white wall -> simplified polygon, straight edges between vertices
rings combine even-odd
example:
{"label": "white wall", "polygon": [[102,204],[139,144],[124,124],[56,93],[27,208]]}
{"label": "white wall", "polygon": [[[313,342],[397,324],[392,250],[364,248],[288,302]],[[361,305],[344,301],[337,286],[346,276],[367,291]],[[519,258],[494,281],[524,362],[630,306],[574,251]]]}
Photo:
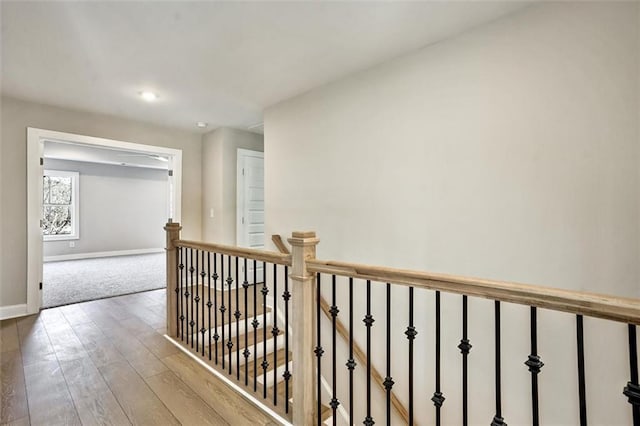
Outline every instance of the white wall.
{"label": "white wall", "polygon": [[[637,3],[544,3],[407,56],[351,76],[269,108],[265,113],[266,234],[289,235],[292,230],[316,230],[321,240],[318,250],[320,258],[346,260],[640,297],[639,96],[639,15]],[[587,319],[589,411],[591,424],[630,424],[630,408],[620,391],[628,379],[624,325],[600,326]],[[577,406],[574,318],[542,311],[540,347],[545,366],[540,377],[543,424],[576,424]],[[529,374],[523,364],[528,353],[528,309],[504,306],[504,415],[509,425],[530,423]],[[486,300],[470,304],[472,351],[470,385],[472,424],[487,424],[493,415],[493,305]],[[460,297],[447,297],[444,304],[444,423],[460,423],[460,354],[456,347],[460,337]],[[433,295],[418,293],[417,373],[420,399],[417,419],[432,421],[434,408],[428,399],[433,392]],[[406,289],[394,293],[394,319],[397,323],[394,368],[405,368]],[[383,339],[383,289],[374,290],[375,339]],[[405,377],[398,377],[397,393],[406,399]],[[383,351],[378,348],[373,359],[379,368],[384,366]],[[357,318],[363,318],[363,306],[357,305]],[[365,343],[359,319],[359,343]],[[361,302],[364,294],[360,286],[357,295]]]}
{"label": "white wall", "polygon": [[[236,245],[236,217],[237,149],[246,149],[263,152],[264,148],[263,135],[236,129],[223,127],[210,132],[203,136],[203,153],[202,158],[203,180],[202,225],[204,241],[210,241],[232,245]],[[211,217],[211,208],[214,212],[214,218]]]}
{"label": "white wall", "polygon": [[44,257],[51,256],[129,250],[163,248],[166,236],[163,229],[168,217],[167,207],[168,181],[167,170],[130,167],[50,159],[45,159],[44,168],[50,170],[79,171],[79,227],[80,238],[73,241],[76,247],[69,247],[69,241],[48,241],[43,244]]}

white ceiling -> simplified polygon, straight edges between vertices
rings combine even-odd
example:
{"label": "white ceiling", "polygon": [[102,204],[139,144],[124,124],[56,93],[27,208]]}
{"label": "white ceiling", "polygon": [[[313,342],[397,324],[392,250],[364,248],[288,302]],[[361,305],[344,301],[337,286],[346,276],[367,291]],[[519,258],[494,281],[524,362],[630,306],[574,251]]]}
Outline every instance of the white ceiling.
{"label": "white ceiling", "polygon": [[[492,2],[479,1],[437,2],[161,2],[151,1],[129,2],[2,2],[1,81],[3,94],[58,106],[104,113],[194,130],[196,121],[209,122],[208,130],[220,126],[246,128],[262,121],[262,111],[268,106],[354,72],[420,48],[525,7],[529,3],[512,1]],[[152,104],[143,102],[137,94],[142,90],[155,90],[161,98]]]}

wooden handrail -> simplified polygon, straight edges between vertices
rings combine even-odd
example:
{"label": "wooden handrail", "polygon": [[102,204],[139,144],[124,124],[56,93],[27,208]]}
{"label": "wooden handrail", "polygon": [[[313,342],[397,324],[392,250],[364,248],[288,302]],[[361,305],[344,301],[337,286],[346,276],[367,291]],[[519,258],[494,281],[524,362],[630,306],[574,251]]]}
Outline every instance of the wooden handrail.
{"label": "wooden handrail", "polygon": [[[391,395],[391,403],[406,424],[408,424],[408,412],[401,402],[392,390]],[[371,375],[375,383],[377,383],[382,390],[386,393],[386,390],[384,386],[384,379],[373,364],[371,366]],[[367,362],[365,353],[355,341],[353,343],[353,352],[355,356],[361,364],[366,365]],[[349,341],[348,331],[342,322],[336,318],[336,329],[341,337],[348,343]],[[330,306],[322,296],[320,300],[321,309],[328,318],[332,319],[330,311]]]}
{"label": "wooden handrail", "polygon": [[178,240],[174,242],[174,246],[208,251],[233,256],[241,257],[270,263],[288,266],[292,266],[291,255],[283,254],[276,252],[239,247],[225,245],[184,240]]}
{"label": "wooden handrail", "polygon": [[279,234],[274,234],[276,235],[272,235],[272,240],[274,244],[282,254],[290,254],[290,252],[288,248],[284,242]]}
{"label": "wooden handrail", "polygon": [[325,261],[314,259],[307,262],[309,272],[331,274],[380,282],[384,282],[465,295],[543,308],[632,324],[640,325],[640,299],[627,298],[538,286],[424,272],[335,261]]}

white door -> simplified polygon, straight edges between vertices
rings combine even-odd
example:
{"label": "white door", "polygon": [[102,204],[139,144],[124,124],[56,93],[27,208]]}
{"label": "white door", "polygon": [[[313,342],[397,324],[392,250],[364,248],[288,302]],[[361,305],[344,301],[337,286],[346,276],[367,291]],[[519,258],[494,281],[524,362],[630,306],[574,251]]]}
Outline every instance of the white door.
{"label": "white door", "polygon": [[[263,152],[238,149],[237,174],[237,246],[261,249],[265,248],[264,223],[264,156]],[[263,271],[262,264],[258,264],[257,273],[257,282],[263,282]],[[253,266],[249,264],[248,273],[249,282],[253,281]]]}

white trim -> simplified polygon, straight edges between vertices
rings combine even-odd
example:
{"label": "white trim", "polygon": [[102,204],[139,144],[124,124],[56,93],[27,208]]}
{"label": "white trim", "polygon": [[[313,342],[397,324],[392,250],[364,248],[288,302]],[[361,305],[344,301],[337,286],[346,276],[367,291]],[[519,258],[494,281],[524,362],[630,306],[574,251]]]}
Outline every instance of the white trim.
{"label": "white trim", "polygon": [[173,177],[169,177],[168,184],[169,197],[168,216],[175,222],[181,222],[181,209],[182,151],[177,149],[127,142],[82,135],[54,131],[28,127],[27,132],[27,297],[27,310],[30,314],[38,312],[42,302],[39,284],[42,280],[43,247],[42,234],[40,227],[40,221],[42,213],[42,178],[43,168],[40,164],[40,160],[43,156],[44,141],[62,142],[79,145],[96,146],[109,149],[128,151],[153,155],[160,155],[169,158],[169,169],[173,171]]}
{"label": "white trim", "polygon": [[27,315],[27,304],[21,304],[19,305],[0,306],[0,320],[3,320],[23,316]]}
{"label": "white trim", "polygon": [[278,423],[284,426],[293,426],[292,424],[280,416],[260,401],[254,397],[224,375],[220,373],[203,361],[198,357],[183,347],[172,338],[166,334],[163,336],[183,352],[226,384],[234,390],[242,395],[246,399],[247,399],[271,417]]}
{"label": "white trim", "polygon": [[71,254],[54,256],[46,256],[43,258],[44,262],[52,262],[70,260],[89,259],[94,258],[111,257],[135,255],[157,253],[161,253],[166,250],[163,248],[150,248],[148,249],[122,250],[117,251],[95,252]]}

